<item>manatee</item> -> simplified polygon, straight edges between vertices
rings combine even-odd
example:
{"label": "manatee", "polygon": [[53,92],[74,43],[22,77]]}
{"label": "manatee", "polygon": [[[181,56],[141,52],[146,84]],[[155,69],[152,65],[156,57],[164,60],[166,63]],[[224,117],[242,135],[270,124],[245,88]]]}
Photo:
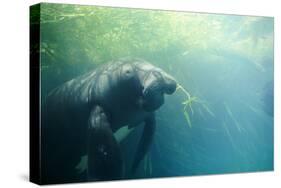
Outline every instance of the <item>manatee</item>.
{"label": "manatee", "polygon": [[[135,127],[143,123],[144,126],[142,135],[138,144],[131,169],[131,174],[134,174],[140,162],[146,154],[152,142],[156,124],[154,112],[164,104],[164,94],[172,95],[175,92],[177,84],[174,78],[159,68],[142,59],[134,58],[122,58],[117,60],[106,63],[100,66],[96,69],[69,81],[59,86],[48,93],[42,105],[41,148],[42,153],[41,162],[43,183],[54,183],[73,182],[99,180],[123,179],[123,161],[119,144],[114,134],[119,129],[126,126],[130,129]],[[81,156],[87,156],[87,169],[84,175],[79,174],[75,168],[81,159]]]}

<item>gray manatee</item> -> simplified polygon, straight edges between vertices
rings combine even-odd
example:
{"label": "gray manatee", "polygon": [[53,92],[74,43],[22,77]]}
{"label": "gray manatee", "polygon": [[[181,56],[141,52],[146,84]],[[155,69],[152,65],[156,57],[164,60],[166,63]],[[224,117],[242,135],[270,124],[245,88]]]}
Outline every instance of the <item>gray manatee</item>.
{"label": "gray manatee", "polygon": [[[135,154],[131,170],[132,175],[135,172],[140,162],[144,157],[152,141],[155,130],[155,117],[154,113],[164,102],[164,94],[171,94],[175,92],[177,83],[174,78],[166,73],[162,70],[141,59],[124,58],[107,63],[88,73],[79,77],[75,78],[52,90],[47,96],[42,107],[42,124],[41,128],[42,156],[41,164],[42,168],[42,177],[43,183],[53,183],[74,182],[90,180],[109,180],[122,178],[122,168],[123,164],[119,145],[114,135],[117,130],[124,126],[132,128],[144,122],[144,129]],[[81,156],[88,155],[87,166],[87,172],[83,177],[75,170],[75,166],[79,163]]]}

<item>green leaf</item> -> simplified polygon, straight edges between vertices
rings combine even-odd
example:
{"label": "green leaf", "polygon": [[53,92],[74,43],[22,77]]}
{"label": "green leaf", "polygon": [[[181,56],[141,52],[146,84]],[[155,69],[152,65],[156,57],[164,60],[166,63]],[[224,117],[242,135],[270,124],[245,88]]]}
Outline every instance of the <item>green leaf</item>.
{"label": "green leaf", "polygon": [[191,120],[189,115],[187,111],[185,109],[184,114],[184,115],[190,128],[192,128]]}

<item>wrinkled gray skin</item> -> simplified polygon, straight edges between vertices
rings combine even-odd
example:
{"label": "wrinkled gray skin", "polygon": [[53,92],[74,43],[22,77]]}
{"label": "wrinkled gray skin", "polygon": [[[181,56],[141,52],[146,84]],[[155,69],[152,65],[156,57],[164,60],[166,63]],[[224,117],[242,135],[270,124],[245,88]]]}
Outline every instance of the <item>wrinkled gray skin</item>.
{"label": "wrinkled gray skin", "polygon": [[[94,180],[122,179],[122,159],[119,146],[113,134],[120,128],[127,125],[134,127],[144,122],[144,129],[135,155],[131,173],[134,173],[139,163],[143,158],[148,150],[151,143],[155,130],[155,120],[154,111],[158,109],[164,102],[164,94],[172,94],[176,89],[176,81],[169,75],[162,70],[141,59],[119,59],[119,60],[105,64],[91,72],[69,81],[54,90],[48,94],[43,110],[42,152],[43,180],[50,183],[77,181]],[[81,155],[88,155],[88,168],[85,180],[78,176],[74,169],[75,165],[79,162]]]}

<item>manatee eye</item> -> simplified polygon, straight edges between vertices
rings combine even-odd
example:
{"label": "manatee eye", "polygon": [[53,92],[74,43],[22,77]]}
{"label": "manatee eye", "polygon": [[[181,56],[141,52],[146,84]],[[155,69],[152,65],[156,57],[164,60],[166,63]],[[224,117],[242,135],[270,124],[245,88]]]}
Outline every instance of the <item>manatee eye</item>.
{"label": "manatee eye", "polygon": [[133,68],[129,65],[125,65],[122,69],[122,74],[126,77],[124,78],[129,79],[133,77],[134,77],[134,75]]}
{"label": "manatee eye", "polygon": [[125,73],[125,74],[130,75],[131,73],[131,71],[130,70],[126,70]]}
{"label": "manatee eye", "polygon": [[127,71],[126,69],[124,73],[126,78],[129,79],[133,77],[133,73],[132,70],[127,69]]}

